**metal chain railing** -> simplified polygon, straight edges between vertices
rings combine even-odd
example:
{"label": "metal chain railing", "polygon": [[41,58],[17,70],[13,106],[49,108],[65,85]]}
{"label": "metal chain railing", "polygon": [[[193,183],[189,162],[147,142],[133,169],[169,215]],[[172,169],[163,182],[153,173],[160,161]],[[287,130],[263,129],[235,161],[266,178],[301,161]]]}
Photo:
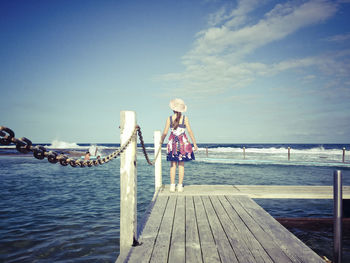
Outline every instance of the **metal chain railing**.
{"label": "metal chain railing", "polygon": [[147,154],[145,145],[142,134],[141,129],[139,126],[138,133],[139,137],[143,152],[145,158],[148,164],[153,166],[155,163],[157,158],[161,151],[161,145],[159,145],[159,147],[155,157],[153,161],[150,161],[148,154]]}
{"label": "metal chain railing", "polygon": [[104,164],[117,157],[123,152],[130,143],[133,137],[138,133],[144,156],[148,164],[153,166],[155,162],[161,151],[161,146],[160,144],[155,157],[153,161],[151,161],[147,153],[141,130],[141,129],[137,124],[132,134],[125,144],[118,149],[112,153],[105,157],[94,160],[86,160],[74,159],[64,154],[53,151],[48,151],[45,147],[41,146],[33,146],[31,141],[25,137],[19,139],[15,137],[15,133],[9,128],[0,125],[0,144],[5,145],[15,144],[17,151],[25,154],[29,152],[33,152],[33,156],[38,159],[42,159],[47,158],[50,163],[59,163],[63,166],[71,165],[73,167],[79,166],[82,167],[90,167]]}
{"label": "metal chain railing", "polygon": [[73,167],[79,166],[82,167],[89,167],[94,166],[101,165],[108,162],[114,158],[117,158],[126,148],[130,143],[132,139],[140,129],[140,127],[136,126],[132,134],[125,144],[118,149],[112,153],[105,157],[94,160],[86,160],[74,159],[64,154],[53,151],[48,151],[45,147],[41,146],[33,146],[31,141],[24,137],[20,138],[21,139],[15,138],[15,133],[9,128],[0,125],[0,144],[5,145],[9,145],[13,142],[16,146],[16,149],[20,152],[25,154],[29,152],[33,152],[34,157],[38,159],[42,159],[47,158],[50,163],[55,163],[59,162],[63,166],[71,165]]}

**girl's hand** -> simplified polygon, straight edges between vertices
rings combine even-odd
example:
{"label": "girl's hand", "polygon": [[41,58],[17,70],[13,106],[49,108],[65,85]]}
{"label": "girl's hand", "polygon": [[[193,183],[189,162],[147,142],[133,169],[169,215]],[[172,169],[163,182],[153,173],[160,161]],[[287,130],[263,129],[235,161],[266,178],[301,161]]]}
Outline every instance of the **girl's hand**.
{"label": "girl's hand", "polygon": [[196,145],[194,145],[194,150],[195,152],[198,151],[198,146]]}

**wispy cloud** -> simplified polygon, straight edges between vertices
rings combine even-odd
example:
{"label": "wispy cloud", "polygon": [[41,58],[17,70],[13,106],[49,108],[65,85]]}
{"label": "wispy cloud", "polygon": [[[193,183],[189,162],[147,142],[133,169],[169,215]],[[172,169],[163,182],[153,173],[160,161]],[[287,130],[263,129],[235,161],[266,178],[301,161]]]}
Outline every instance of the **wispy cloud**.
{"label": "wispy cloud", "polygon": [[320,55],[306,57],[298,59],[292,59],[286,60],[273,64],[269,65],[265,65],[267,71],[259,72],[257,73],[264,74],[268,74],[272,75],[281,72],[292,69],[304,68],[309,67],[314,67],[326,75],[331,75],[334,77],[345,77],[345,78],[349,77],[350,67],[350,61],[346,59],[344,60],[342,59],[350,57],[350,49],[345,50],[325,53]]}
{"label": "wispy cloud", "polygon": [[205,95],[223,92],[231,88],[241,88],[247,86],[259,76],[273,75],[286,70],[308,67],[315,67],[326,72],[335,72],[339,75],[349,73],[349,63],[337,61],[335,57],[324,55],[281,61],[271,65],[257,61],[246,61],[246,57],[258,49],[270,43],[283,39],[299,30],[309,26],[323,22],[336,14],[338,7],[337,2],[325,0],[312,0],[305,2],[294,1],[278,4],[256,21],[249,21],[248,15],[266,1],[248,0],[240,0],[236,8],[224,7],[210,16],[208,28],[198,33],[192,49],[181,58],[185,68],[183,72],[166,74],[158,77],[163,81],[178,82],[189,93],[196,94],[200,93]]}
{"label": "wispy cloud", "polygon": [[304,76],[303,79],[306,80],[306,81],[315,79],[316,76],[314,75],[306,75],[308,76]]}
{"label": "wispy cloud", "polygon": [[230,27],[233,28],[237,27],[243,24],[249,19],[248,15],[253,11],[260,5],[261,5],[267,1],[265,0],[239,0],[237,4],[237,8],[233,9],[227,6],[224,6],[214,13],[209,16],[209,25],[212,26],[219,26],[223,23],[227,23],[225,24]]}
{"label": "wispy cloud", "polygon": [[350,39],[350,33],[345,33],[347,34],[340,34],[329,37],[325,39],[326,41],[335,42],[342,42]]}
{"label": "wispy cloud", "polygon": [[236,23],[233,23],[236,17],[234,17],[220,26],[212,27],[199,33],[194,48],[188,54],[183,57],[186,64],[202,62],[208,56],[219,56],[231,58],[242,58],[242,56],[250,53],[256,49],[267,44],[285,37],[291,34],[301,28],[317,23],[321,22],[335,14],[336,10],[336,4],[325,1],[312,1],[299,5],[294,5],[290,2],[283,4],[278,4],[257,23],[253,25],[236,29]]}

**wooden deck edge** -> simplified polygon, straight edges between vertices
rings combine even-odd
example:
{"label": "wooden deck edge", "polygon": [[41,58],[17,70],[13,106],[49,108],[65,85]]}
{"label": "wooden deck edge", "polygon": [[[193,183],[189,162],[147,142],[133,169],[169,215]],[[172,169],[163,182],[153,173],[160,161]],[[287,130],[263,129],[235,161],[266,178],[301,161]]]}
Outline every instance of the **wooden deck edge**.
{"label": "wooden deck edge", "polygon": [[164,187],[164,185],[162,185],[154,194],[152,199],[149,205],[148,205],[146,210],[143,215],[141,221],[140,219],[140,224],[138,224],[137,239],[139,239],[147,222],[153,208],[158,196],[160,192]]}
{"label": "wooden deck edge", "polygon": [[121,255],[120,254],[115,262],[116,263],[121,263],[125,262],[126,259],[128,255],[124,257]]}
{"label": "wooden deck edge", "polygon": [[[194,196],[209,195],[230,195],[247,196],[253,199],[333,199],[333,186],[318,186],[286,185],[188,185],[184,187],[184,191],[180,193],[179,192],[171,193],[169,191],[169,185],[164,185],[159,194],[162,195],[190,195]],[[350,199],[350,186],[343,186],[343,199]]]}
{"label": "wooden deck edge", "polygon": [[[147,222],[159,194],[164,188],[164,185],[162,185],[154,194],[152,199],[146,210],[143,215],[141,221],[140,219],[140,224],[138,224],[137,229],[137,239],[139,239]],[[129,249],[128,253],[125,255],[121,255],[119,254],[115,263],[120,263],[127,262],[132,252],[132,247],[133,249],[132,245]]]}

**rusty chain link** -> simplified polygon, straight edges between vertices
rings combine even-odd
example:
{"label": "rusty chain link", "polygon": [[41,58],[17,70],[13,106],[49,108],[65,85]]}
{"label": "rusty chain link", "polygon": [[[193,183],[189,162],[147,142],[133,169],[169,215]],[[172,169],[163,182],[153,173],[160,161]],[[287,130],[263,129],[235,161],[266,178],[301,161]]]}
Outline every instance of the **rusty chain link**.
{"label": "rusty chain link", "polygon": [[138,129],[138,133],[139,137],[143,152],[145,158],[148,164],[153,166],[155,163],[157,158],[161,151],[161,145],[159,145],[159,147],[155,157],[153,161],[150,161],[148,154],[147,154],[145,145],[142,134],[140,126]]}
{"label": "rusty chain link", "polygon": [[78,166],[83,167],[89,166],[88,167],[100,165],[108,162],[113,159],[118,157],[124,151],[136,134],[140,129],[140,127],[136,126],[132,134],[125,144],[115,151],[107,156],[96,160],[87,160],[73,159],[64,154],[53,151],[48,151],[45,147],[41,146],[32,146],[32,142],[28,139],[24,137],[19,139],[15,138],[15,133],[10,129],[4,126],[0,126],[0,144],[4,145],[8,145],[12,143],[16,144],[16,148],[19,152],[24,153],[33,152],[33,156],[38,159],[42,159],[47,158],[50,163],[55,163],[59,162],[63,166],[72,165],[70,166],[74,167]]}

